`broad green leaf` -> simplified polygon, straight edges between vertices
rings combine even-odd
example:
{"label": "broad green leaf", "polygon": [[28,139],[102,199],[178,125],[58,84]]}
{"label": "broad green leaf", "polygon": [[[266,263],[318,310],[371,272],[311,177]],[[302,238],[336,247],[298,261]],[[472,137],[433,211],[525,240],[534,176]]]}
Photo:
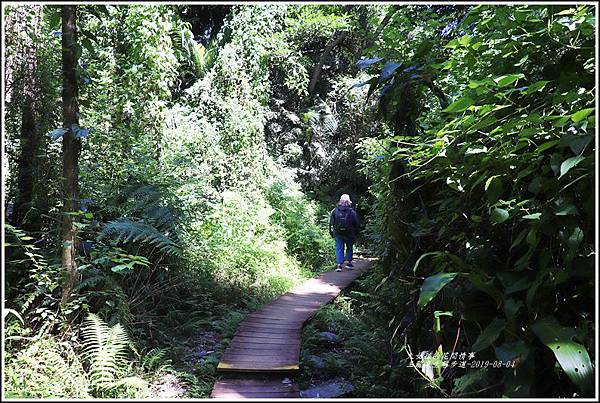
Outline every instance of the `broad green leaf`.
{"label": "broad green leaf", "polygon": [[490,203],[495,203],[503,192],[503,185],[501,180],[498,175],[494,175],[487,180],[485,185],[485,189],[489,204]]}
{"label": "broad green leaf", "polygon": [[442,111],[450,113],[456,113],[461,112],[465,110],[469,107],[474,104],[475,101],[471,98],[467,96],[460,98],[452,103],[446,108]]}
{"label": "broad green leaf", "polygon": [[572,157],[568,159],[563,162],[562,163],[560,167],[560,174],[559,179],[567,173],[574,167],[579,164],[579,163],[585,159],[585,157],[581,155],[577,155],[579,156]]}
{"label": "broad green leaf", "polygon": [[590,135],[580,135],[574,136],[568,138],[567,142],[571,150],[574,154],[579,155],[592,140],[594,136]]}
{"label": "broad green leaf", "polygon": [[418,306],[421,308],[425,307],[437,294],[441,289],[455,278],[458,273],[440,273],[433,276],[426,278],[421,288],[421,291],[418,302]]}
{"label": "broad green leaf", "polygon": [[402,66],[402,65],[403,64],[390,61],[386,62],[381,71],[381,72],[380,76],[378,80],[380,83],[386,80],[393,75],[393,74],[398,68]]}
{"label": "broad green leaf", "polygon": [[528,191],[532,192],[532,193],[536,194],[541,190],[542,186],[542,179],[539,177],[537,177],[533,179],[528,186]]}
{"label": "broad green leaf", "polygon": [[478,337],[472,347],[472,351],[477,352],[482,350],[488,347],[498,338],[500,334],[504,329],[506,324],[505,320],[499,318],[495,318],[481,333]]}
{"label": "broad green leaf", "polygon": [[458,39],[458,43],[463,46],[468,46],[470,43],[472,38],[468,35],[464,35],[459,38]]}
{"label": "broad green leaf", "polygon": [[505,343],[495,348],[495,353],[497,358],[505,362],[510,361],[517,360],[521,362],[525,360],[530,352],[530,348],[523,341],[519,340],[518,341]]}
{"label": "broad green leaf", "polygon": [[64,128],[56,128],[58,129],[54,129],[52,132],[48,133],[52,140],[55,140],[61,137],[66,133],[67,133],[68,129]]}
{"label": "broad green leaf", "polygon": [[567,244],[571,250],[575,251],[581,242],[582,242],[584,235],[583,231],[578,227],[575,227],[572,234],[571,234],[567,240]]}
{"label": "broad green leaf", "polygon": [[498,77],[494,78],[494,80],[496,83],[498,87],[503,87],[511,84],[515,82],[519,79],[524,77],[524,74],[518,73],[520,74],[511,74]]}
{"label": "broad green leaf", "polygon": [[509,249],[509,251],[510,251],[521,243],[525,238],[528,232],[528,228],[524,228],[517,236],[511,245]]}
{"label": "broad green leaf", "polygon": [[526,89],[525,94],[530,94],[534,92],[538,91],[544,88],[549,81],[545,80],[541,80],[543,81],[538,81],[529,86],[527,90]]}
{"label": "broad green leaf", "polygon": [[513,283],[508,286],[505,290],[505,295],[509,295],[513,293],[527,289],[528,289],[531,284],[531,282],[527,277],[523,276],[520,277],[520,278]]}
{"label": "broad green leaf", "polygon": [[95,54],[95,50],[90,40],[86,37],[85,37],[81,39],[81,43],[85,49],[86,48],[91,54]]}
{"label": "broad green leaf", "polygon": [[469,147],[465,153],[465,155],[468,155],[485,153],[488,151],[487,147],[483,146],[485,147]]}
{"label": "broad green leaf", "polygon": [[357,67],[357,68],[362,69],[367,67],[384,59],[380,57],[374,57],[376,58],[372,58],[360,60],[356,63]]}
{"label": "broad green leaf", "polygon": [[541,215],[541,213],[532,213],[534,214],[529,214],[522,217],[524,219],[535,220],[539,220]]}
{"label": "broad green leaf", "polygon": [[542,144],[537,148],[535,152],[537,153],[541,153],[544,151],[553,147],[561,141],[559,140],[550,140],[552,141],[548,141]]}
{"label": "broad green leaf", "polygon": [[593,371],[589,355],[585,347],[571,340],[576,333],[574,329],[561,326],[554,317],[549,316],[541,319],[531,325],[531,328],[541,342],[551,349],[560,365],[572,382],[576,384],[584,394],[593,392]]}
{"label": "broad green leaf", "polygon": [[494,223],[501,223],[509,219],[509,214],[507,210],[501,208],[495,207],[492,211],[491,215],[490,216],[490,220]]}
{"label": "broad green leaf", "polygon": [[595,108],[588,108],[579,111],[571,115],[571,120],[572,118],[573,122],[578,123],[594,112]]}

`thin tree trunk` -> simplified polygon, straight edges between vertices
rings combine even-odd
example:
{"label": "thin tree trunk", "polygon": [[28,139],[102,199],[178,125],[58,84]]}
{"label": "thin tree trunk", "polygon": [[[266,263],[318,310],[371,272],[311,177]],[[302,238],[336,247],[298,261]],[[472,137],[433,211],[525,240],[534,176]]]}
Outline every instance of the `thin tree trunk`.
{"label": "thin tree trunk", "polygon": [[342,32],[338,34],[338,31],[336,31],[333,37],[326,46],[324,50],[321,54],[318,62],[313,73],[311,80],[309,84],[309,96],[312,98],[324,64],[327,58],[331,52],[333,48],[343,40],[346,36],[348,32]]}
{"label": "thin tree trunk", "polygon": [[14,225],[27,230],[31,230],[31,220],[26,218],[33,205],[33,177],[35,164],[37,159],[38,144],[32,107],[33,100],[27,96],[22,108],[22,117],[20,133],[20,137],[21,149],[17,163],[18,168],[17,185],[17,194],[14,207],[12,220]]}
{"label": "thin tree trunk", "polygon": [[73,129],[74,125],[78,125],[78,88],[76,78],[76,61],[75,52],[77,40],[76,22],[77,6],[62,6],[62,58],[63,80],[62,98],[63,102],[63,127],[68,129],[63,138],[63,184],[64,198],[62,236],[62,263],[65,270],[65,278],[61,302],[63,306],[69,299],[72,291],[78,282],[76,261],[77,249],[77,230],[75,225],[76,217],[70,214],[79,210],[79,187],[78,178],[79,170],[78,161],[81,145]]}

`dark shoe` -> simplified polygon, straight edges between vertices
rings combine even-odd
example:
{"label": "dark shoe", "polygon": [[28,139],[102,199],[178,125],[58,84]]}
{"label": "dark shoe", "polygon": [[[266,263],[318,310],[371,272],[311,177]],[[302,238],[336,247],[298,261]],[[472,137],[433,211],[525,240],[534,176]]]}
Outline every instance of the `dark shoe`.
{"label": "dark shoe", "polygon": [[348,269],[352,269],[354,268],[354,264],[353,266],[352,262],[348,262],[346,265],[346,268]]}
{"label": "dark shoe", "polygon": [[342,265],[338,264],[335,270],[337,272],[341,272],[342,270]]}

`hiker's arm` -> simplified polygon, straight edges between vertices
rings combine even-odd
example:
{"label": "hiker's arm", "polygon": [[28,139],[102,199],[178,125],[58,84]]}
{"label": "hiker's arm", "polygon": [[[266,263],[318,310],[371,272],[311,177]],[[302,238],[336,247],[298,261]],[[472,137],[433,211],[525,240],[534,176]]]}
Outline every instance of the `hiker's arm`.
{"label": "hiker's arm", "polygon": [[332,237],[334,236],[333,228],[334,220],[334,215],[335,209],[330,213],[329,224],[329,232]]}

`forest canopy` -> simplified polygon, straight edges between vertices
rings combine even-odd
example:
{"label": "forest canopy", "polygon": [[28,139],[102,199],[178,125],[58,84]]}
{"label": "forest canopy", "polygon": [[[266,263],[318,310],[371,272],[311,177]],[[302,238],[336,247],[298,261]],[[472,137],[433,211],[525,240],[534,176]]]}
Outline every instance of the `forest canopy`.
{"label": "forest canopy", "polygon": [[[378,398],[507,397],[567,398],[596,396],[596,180],[597,6],[589,4],[304,4],[290,3],[217,5],[156,3],[85,4],[3,3],[3,284],[3,398],[206,398],[218,376],[216,368],[239,323],[258,308],[335,265],[334,242],[328,232],[329,215],[342,194],[349,194],[363,223],[356,247],[378,260],[374,267],[309,322],[303,334],[299,385],[342,377],[354,386],[344,397]],[[319,341],[323,331],[337,337],[332,345]],[[472,359],[502,365],[472,365]]]}

